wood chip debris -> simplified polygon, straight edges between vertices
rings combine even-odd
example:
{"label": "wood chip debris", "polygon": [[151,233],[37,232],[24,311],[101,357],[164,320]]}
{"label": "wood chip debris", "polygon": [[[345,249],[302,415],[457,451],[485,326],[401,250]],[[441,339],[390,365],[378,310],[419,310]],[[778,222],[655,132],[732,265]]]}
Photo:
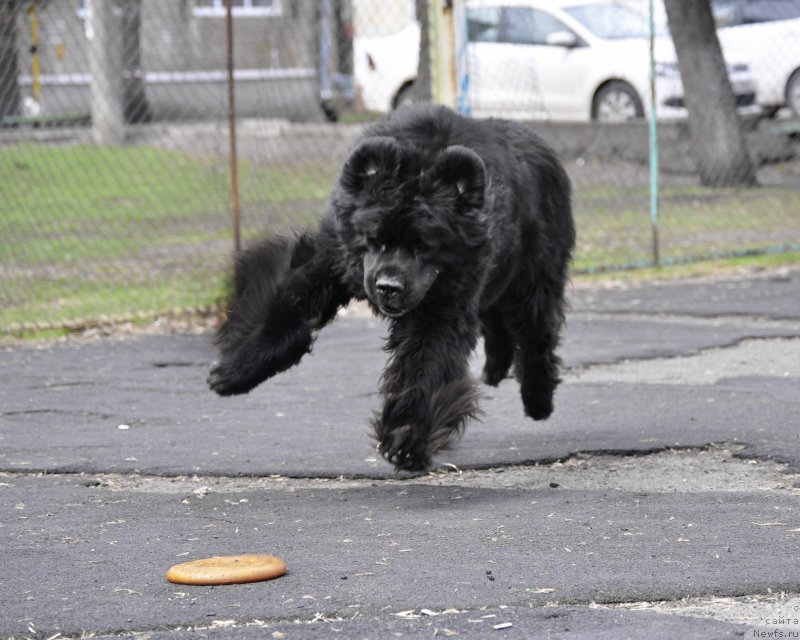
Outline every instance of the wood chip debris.
{"label": "wood chip debris", "polygon": [[413,619],[421,617],[413,610],[408,610],[395,613],[394,615],[401,618],[406,619]]}

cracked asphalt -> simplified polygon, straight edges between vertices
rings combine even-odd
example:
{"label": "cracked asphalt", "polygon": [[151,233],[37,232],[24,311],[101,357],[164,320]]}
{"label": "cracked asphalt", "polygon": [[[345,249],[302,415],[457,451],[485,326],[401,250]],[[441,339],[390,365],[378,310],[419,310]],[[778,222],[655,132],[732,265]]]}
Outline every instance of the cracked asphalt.
{"label": "cracked asphalt", "polygon": [[[206,335],[155,335],[4,347],[0,355],[0,637],[285,638],[459,637],[464,638],[711,638],[800,637],[800,270],[787,270],[725,279],[574,289],[562,352],[567,367],[552,418],[543,424],[525,420],[514,381],[484,391],[485,419],[470,425],[458,446],[438,457],[439,466],[427,476],[398,475],[377,455],[368,433],[368,418],[379,403],[376,384],[385,360],[382,322],[358,313],[345,314],[321,334],[311,355],[299,366],[242,398],[217,398],[204,387],[207,367],[215,354]],[[288,563],[289,574],[273,581],[221,587],[189,587],[167,583],[165,570],[188,559],[247,552],[276,554]]]}

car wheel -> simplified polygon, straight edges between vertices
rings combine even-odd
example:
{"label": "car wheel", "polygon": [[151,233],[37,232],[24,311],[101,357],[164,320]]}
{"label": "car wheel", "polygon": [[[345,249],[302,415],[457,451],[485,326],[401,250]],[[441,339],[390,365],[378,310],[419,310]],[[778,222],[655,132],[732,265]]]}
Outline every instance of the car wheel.
{"label": "car wheel", "polygon": [[623,81],[612,81],[601,87],[595,95],[592,105],[592,119],[602,122],[622,122],[644,117],[644,112],[642,103],[633,87]]}
{"label": "car wheel", "polygon": [[794,71],[787,83],[786,92],[786,97],[787,105],[796,117],[800,117],[800,69]]}

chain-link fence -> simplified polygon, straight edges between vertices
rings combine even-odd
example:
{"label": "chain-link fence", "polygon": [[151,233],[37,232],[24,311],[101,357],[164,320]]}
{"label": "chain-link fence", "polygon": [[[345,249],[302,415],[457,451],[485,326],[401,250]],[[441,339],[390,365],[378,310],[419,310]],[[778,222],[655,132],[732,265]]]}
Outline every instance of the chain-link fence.
{"label": "chain-link fence", "polygon": [[[229,22],[225,0],[0,0],[0,330],[4,333],[211,307],[221,298],[234,239],[232,210],[238,213],[243,244],[256,236],[311,224],[324,208],[339,166],[364,123],[406,102],[437,100],[477,117],[496,116],[526,120],[559,151],[574,183],[578,237],[576,271],[613,269],[653,263],[655,232],[660,263],[755,252],[796,251],[800,245],[800,168],[797,118],[800,99],[800,11],[753,25],[745,2],[714,2],[735,108],[758,185],[718,187],[704,175],[686,110],[677,60],[665,32],[654,38],[656,102],[650,102],[648,21],[630,12],[647,10],[648,0],[631,0],[564,9],[551,2],[405,0],[232,0]],[[648,124],[651,112],[657,115],[658,172],[654,174]],[[792,12],[793,1],[782,0],[771,4]],[[239,184],[232,198],[231,181],[234,170]],[[656,2],[656,25],[665,16]],[[235,157],[230,134],[235,124]]]}

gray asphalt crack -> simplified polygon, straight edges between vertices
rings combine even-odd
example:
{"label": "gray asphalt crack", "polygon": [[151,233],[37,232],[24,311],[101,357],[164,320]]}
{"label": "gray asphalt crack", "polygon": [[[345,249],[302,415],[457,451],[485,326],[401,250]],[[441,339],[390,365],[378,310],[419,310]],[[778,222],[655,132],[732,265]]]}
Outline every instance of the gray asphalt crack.
{"label": "gray asphalt crack", "polygon": [[[201,498],[211,493],[231,494],[256,491],[292,492],[326,489],[335,490],[381,486],[405,487],[415,485],[487,489],[557,489],[565,491],[613,491],[642,493],[777,492],[800,496],[800,474],[790,472],[787,465],[772,461],[756,460],[738,457],[744,446],[740,444],[715,444],[705,448],[669,449],[653,453],[626,455],[579,453],[564,460],[546,464],[501,466],[478,470],[461,470],[450,466],[422,476],[403,479],[368,478],[301,478],[278,475],[263,477],[195,476],[162,476],[131,474],[80,474],[86,487],[106,489],[113,492],[131,492],[181,495]],[[14,477],[36,475],[28,473],[5,473],[0,476],[11,482]],[[57,475],[51,473],[40,476],[52,478]]]}
{"label": "gray asphalt crack", "polygon": [[796,379],[798,391],[797,398],[800,402],[800,338],[771,338],[767,339],[747,339],[734,346],[708,349],[692,355],[627,361],[610,365],[597,365],[569,372],[567,378],[582,382],[611,382],[694,385],[708,385],[715,384],[726,378],[757,375],[778,378]]}

